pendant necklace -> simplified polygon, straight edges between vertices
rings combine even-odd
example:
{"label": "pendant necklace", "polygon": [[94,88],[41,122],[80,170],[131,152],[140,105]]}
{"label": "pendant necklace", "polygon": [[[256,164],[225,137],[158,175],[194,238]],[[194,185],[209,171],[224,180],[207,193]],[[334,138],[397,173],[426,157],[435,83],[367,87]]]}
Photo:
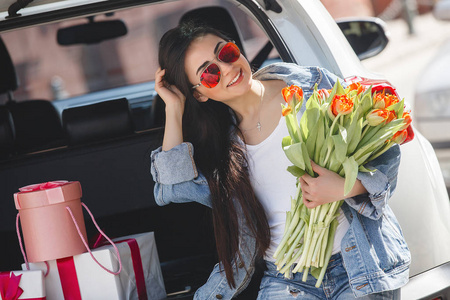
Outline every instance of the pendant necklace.
{"label": "pendant necklace", "polygon": [[243,132],[252,131],[250,130],[258,129],[258,131],[261,131],[262,127],[260,120],[261,109],[264,93],[264,87],[260,80],[256,81],[258,82],[261,88],[260,101],[258,115],[258,121],[255,128],[244,130],[241,131]]}

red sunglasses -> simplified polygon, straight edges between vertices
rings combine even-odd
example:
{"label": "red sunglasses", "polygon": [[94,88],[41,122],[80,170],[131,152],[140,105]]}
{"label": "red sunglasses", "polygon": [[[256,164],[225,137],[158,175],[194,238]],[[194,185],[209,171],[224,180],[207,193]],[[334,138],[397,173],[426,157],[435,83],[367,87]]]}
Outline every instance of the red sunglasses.
{"label": "red sunglasses", "polygon": [[[219,66],[215,63],[211,62],[206,67],[200,76],[200,83],[191,87],[194,89],[202,85],[208,88],[214,88],[218,84],[220,80],[221,74]],[[240,51],[237,45],[233,42],[228,42],[220,48],[216,56],[219,61],[226,63],[232,63],[238,60],[240,56]]]}

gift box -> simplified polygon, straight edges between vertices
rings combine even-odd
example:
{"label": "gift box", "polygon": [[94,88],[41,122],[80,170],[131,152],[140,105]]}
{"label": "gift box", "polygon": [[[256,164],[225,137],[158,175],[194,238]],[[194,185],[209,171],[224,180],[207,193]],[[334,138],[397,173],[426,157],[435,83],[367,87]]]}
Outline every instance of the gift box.
{"label": "gift box", "polygon": [[[138,300],[151,299],[165,299],[166,295],[165,288],[153,232],[149,232],[113,239],[119,251],[122,261],[122,270],[119,276],[126,299],[134,299]],[[107,245],[97,249],[111,249],[112,245]]]}
{"label": "gift box", "polygon": [[[139,300],[164,299],[166,295],[153,232],[122,237],[114,240],[122,262],[122,270],[119,275],[114,275],[104,270],[94,261],[89,253],[85,253],[66,258],[36,263],[28,263],[31,270],[41,270],[48,273],[45,279],[45,283],[47,294],[47,300],[76,299],[106,299],[110,300],[134,299]],[[118,271],[119,267],[118,257],[111,244],[92,250],[92,254],[102,266],[110,270]],[[26,264],[22,264],[22,268],[26,269]]]}
{"label": "gift box", "polygon": [[44,280],[42,271],[12,271],[10,272],[0,272],[0,300],[46,300],[45,291]]}

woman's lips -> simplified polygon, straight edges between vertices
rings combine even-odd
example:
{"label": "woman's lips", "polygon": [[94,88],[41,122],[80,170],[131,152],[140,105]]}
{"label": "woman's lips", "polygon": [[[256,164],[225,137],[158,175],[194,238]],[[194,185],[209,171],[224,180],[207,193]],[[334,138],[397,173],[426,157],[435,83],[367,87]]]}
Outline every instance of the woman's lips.
{"label": "woman's lips", "polygon": [[240,83],[243,79],[243,73],[241,68],[239,72],[236,76],[227,86],[228,87],[234,86]]}

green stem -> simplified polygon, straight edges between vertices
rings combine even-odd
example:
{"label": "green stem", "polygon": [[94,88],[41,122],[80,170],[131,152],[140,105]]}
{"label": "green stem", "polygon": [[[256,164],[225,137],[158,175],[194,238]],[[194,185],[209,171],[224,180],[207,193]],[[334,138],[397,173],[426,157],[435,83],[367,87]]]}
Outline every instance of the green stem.
{"label": "green stem", "polygon": [[333,135],[334,127],[336,123],[341,116],[341,114],[338,114],[333,121],[333,123],[332,124],[329,133],[330,131],[330,136],[332,136]]}
{"label": "green stem", "polygon": [[366,134],[370,127],[369,125],[365,127],[363,131],[359,140],[361,141]]}
{"label": "green stem", "polygon": [[304,271],[303,272],[302,281],[305,282],[307,281],[307,279],[309,271],[309,267],[305,267]]}
{"label": "green stem", "polygon": [[328,239],[332,241],[327,245],[325,256],[324,264],[322,268],[316,283],[315,287],[318,288],[320,287],[324,277],[329,261],[330,260],[333,248],[334,236],[336,229],[338,225],[338,220],[334,219],[330,226],[328,238]]}
{"label": "green stem", "polygon": [[304,247],[303,243],[298,250],[292,257],[284,266],[280,271],[280,273],[285,274],[290,268],[294,262],[298,260],[298,258],[302,255],[303,251],[303,245]]}
{"label": "green stem", "polygon": [[389,149],[393,144],[393,142],[388,142],[390,143],[386,143],[386,145],[377,153],[369,158],[367,162],[364,163],[364,164],[368,162],[369,161],[371,161],[380,156],[388,150],[389,150]]}
{"label": "green stem", "polygon": [[317,267],[320,267],[320,254],[324,247],[325,249],[328,242],[328,240],[326,239],[324,239],[325,233],[327,228],[322,229],[321,228],[319,237],[317,241],[317,245],[314,251],[314,253],[312,257],[311,264]]}
{"label": "green stem", "polygon": [[273,256],[273,258],[277,259],[278,256],[284,245],[287,241],[294,230],[296,226],[297,226],[300,218],[300,214],[298,209],[296,209],[288,228],[288,229],[284,235],[283,236],[282,240],[278,246],[278,247]]}
{"label": "green stem", "polygon": [[[291,257],[295,249],[295,245],[297,245],[300,241],[300,240],[303,236],[304,235],[299,233],[301,232],[298,233],[294,241],[293,246],[292,244],[289,250],[280,264],[280,266],[283,266]],[[303,227],[304,229],[304,226]]]}
{"label": "green stem", "polygon": [[[296,240],[303,228],[305,223],[303,219],[301,219],[294,232],[290,237],[287,242],[287,244],[291,244]],[[295,242],[294,245],[296,244]]]}

